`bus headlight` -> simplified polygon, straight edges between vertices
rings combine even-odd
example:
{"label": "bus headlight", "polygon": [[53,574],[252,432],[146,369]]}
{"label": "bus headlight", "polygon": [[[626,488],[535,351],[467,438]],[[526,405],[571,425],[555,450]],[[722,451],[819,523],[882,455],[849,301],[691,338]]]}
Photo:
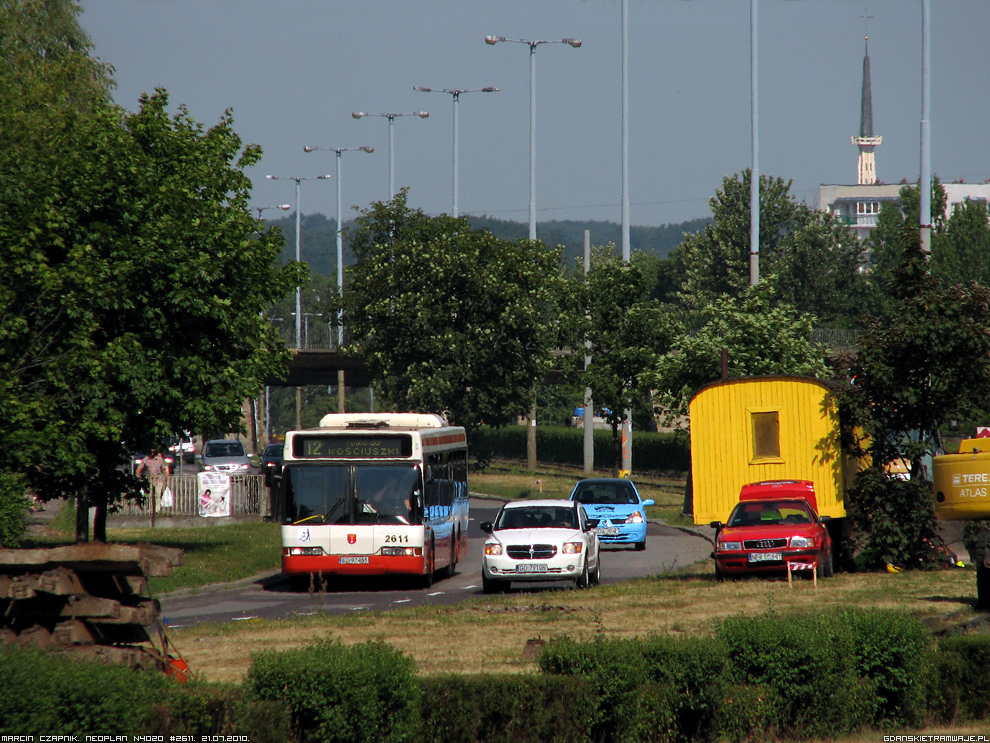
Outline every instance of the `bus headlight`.
{"label": "bus headlight", "polygon": [[323,555],[324,551],[322,547],[290,547],[285,549],[285,554],[289,556],[316,556]]}
{"label": "bus headlight", "polygon": [[417,556],[417,554],[421,554],[420,548],[410,547],[383,547],[380,553],[384,556]]}

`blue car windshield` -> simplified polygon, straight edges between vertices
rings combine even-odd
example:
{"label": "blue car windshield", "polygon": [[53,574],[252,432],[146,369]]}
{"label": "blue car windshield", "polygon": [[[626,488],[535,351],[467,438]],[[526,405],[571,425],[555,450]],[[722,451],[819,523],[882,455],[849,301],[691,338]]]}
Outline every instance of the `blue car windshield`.
{"label": "blue car windshield", "polygon": [[589,483],[587,484],[579,484],[572,499],[580,503],[587,504],[633,505],[638,504],[639,500],[635,491],[629,483]]}

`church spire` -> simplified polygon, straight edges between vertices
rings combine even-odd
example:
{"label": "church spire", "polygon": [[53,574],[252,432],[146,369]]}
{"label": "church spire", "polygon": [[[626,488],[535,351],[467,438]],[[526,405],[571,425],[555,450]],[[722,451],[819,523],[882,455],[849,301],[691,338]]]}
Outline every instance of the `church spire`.
{"label": "church spire", "polygon": [[[862,84],[860,129],[859,136],[851,137],[852,143],[859,147],[859,153],[857,171],[857,185],[868,185],[876,183],[875,148],[882,144],[882,137],[874,136],[870,71],[870,60],[868,50],[868,36],[866,34],[864,44],[863,77]],[[863,17],[868,20],[871,16],[865,14]]]}

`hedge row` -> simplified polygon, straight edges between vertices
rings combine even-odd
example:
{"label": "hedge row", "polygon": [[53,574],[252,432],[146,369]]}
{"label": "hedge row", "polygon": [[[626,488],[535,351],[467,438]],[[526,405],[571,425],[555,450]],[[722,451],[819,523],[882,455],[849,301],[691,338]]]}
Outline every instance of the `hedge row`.
{"label": "hedge row", "polygon": [[836,738],[862,729],[889,730],[903,727],[985,720],[990,716],[990,635],[970,635],[934,640],[917,620],[897,613],[848,611],[802,616],[735,617],[720,623],[712,638],[655,636],[644,639],[577,642],[565,638],[549,641],[539,659],[541,674],[416,676],[412,660],[380,641],[348,647],[327,640],[289,652],[257,653],[246,684],[237,688],[203,684],[178,685],[158,675],[87,663],[36,651],[0,649],[0,734],[248,735],[252,743],[279,741],[347,743],[478,743],[507,740],[517,743],[679,743],[683,741],[774,741]]}
{"label": "hedge row", "polygon": [[179,686],[162,674],[133,671],[122,667],[75,660],[70,656],[33,649],[0,646],[0,733],[7,735],[97,735],[109,733],[135,735],[246,735],[254,743],[274,743],[288,740],[290,713],[285,701],[269,702],[254,699],[245,688],[195,683]]}
{"label": "hedge row", "polygon": [[[640,472],[686,472],[690,466],[690,454],[687,436],[670,433],[634,432],[632,449],[634,468]],[[583,467],[583,429],[563,427],[537,426],[537,458],[541,462]],[[527,460],[526,426],[508,426],[500,428],[483,427],[474,433],[469,443],[472,451],[481,458],[493,458]],[[613,438],[610,430],[594,430],[594,466],[598,469],[610,469],[613,461]]]}

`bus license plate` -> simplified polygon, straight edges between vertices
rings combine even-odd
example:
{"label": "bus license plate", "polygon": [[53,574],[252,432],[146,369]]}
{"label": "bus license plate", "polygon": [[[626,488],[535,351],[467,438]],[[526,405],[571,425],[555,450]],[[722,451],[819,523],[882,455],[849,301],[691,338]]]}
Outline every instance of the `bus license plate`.
{"label": "bus license plate", "polygon": [[782,561],[782,553],[778,552],[769,552],[765,553],[751,553],[747,556],[750,563],[757,562]]}
{"label": "bus license plate", "polygon": [[349,564],[353,565],[358,564],[369,564],[369,556],[343,556],[339,558],[339,564]]}
{"label": "bus license plate", "polygon": [[618,527],[604,527],[602,528],[597,528],[595,531],[596,534],[600,536],[615,536],[619,535],[620,531]]}
{"label": "bus license plate", "polygon": [[549,570],[547,564],[532,563],[534,564],[520,564],[516,566],[516,573],[545,573]]}

